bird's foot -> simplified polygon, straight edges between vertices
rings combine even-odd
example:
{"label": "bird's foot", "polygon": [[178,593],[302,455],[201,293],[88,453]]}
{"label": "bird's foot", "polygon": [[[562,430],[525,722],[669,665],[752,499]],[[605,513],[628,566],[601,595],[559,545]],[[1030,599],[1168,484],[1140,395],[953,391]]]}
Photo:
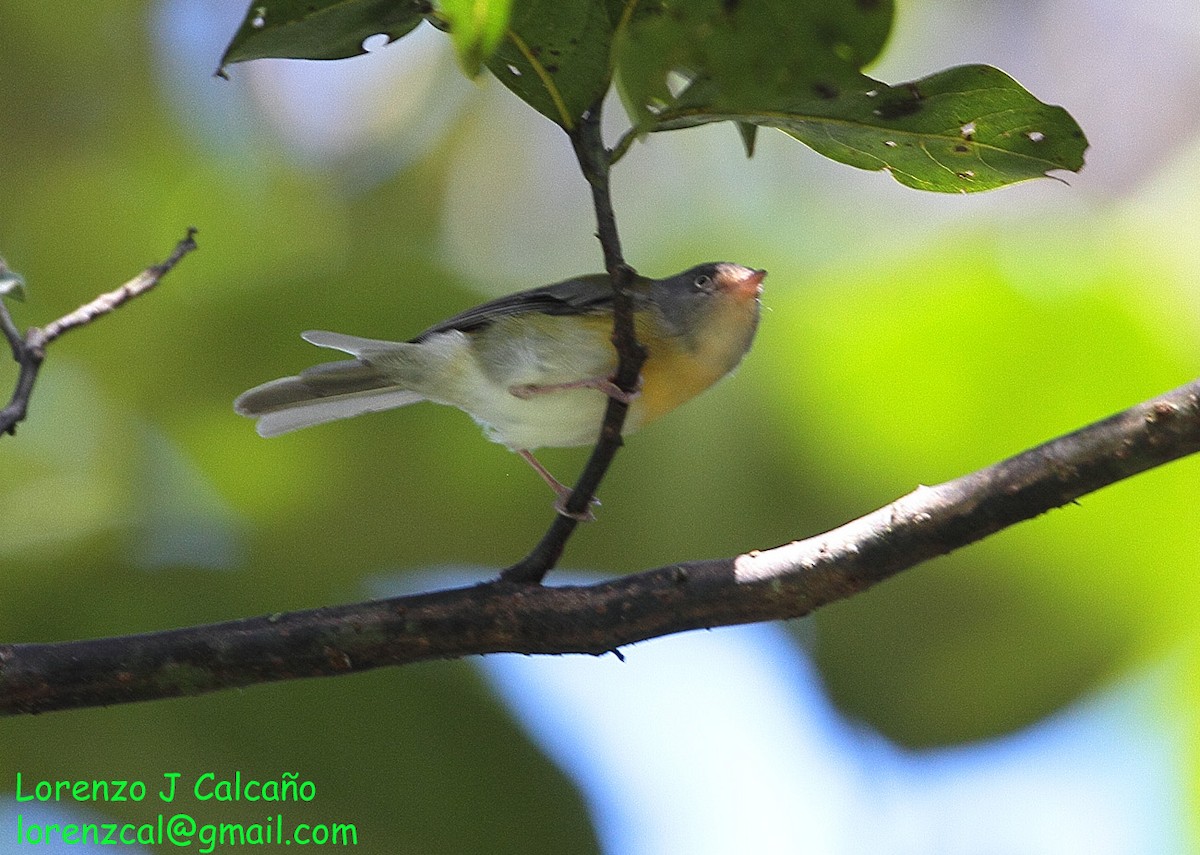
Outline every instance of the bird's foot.
{"label": "bird's foot", "polygon": [[640,395],[641,381],[639,377],[638,387],[632,391],[624,391],[610,378],[601,378],[597,377],[552,384],[519,384],[508,387],[509,393],[520,399],[528,399],[541,394],[578,389],[594,389],[602,392],[611,398],[627,405],[631,404]]}
{"label": "bird's foot", "polygon": [[[527,450],[522,449],[517,452],[535,471],[556,494],[554,509],[561,515],[583,522],[591,522],[595,520],[595,516],[589,507],[580,512],[574,512],[567,510],[566,505],[573,491],[571,488],[561,483]],[[600,506],[600,500],[593,496],[588,504],[595,506]]]}

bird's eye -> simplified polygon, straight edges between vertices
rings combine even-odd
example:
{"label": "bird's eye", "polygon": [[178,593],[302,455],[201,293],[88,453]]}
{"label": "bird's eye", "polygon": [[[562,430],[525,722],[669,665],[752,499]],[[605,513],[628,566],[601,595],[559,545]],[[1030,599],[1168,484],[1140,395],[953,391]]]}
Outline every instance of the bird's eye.
{"label": "bird's eye", "polygon": [[706,291],[711,290],[712,278],[708,275],[699,275],[694,281],[695,287],[699,290]]}

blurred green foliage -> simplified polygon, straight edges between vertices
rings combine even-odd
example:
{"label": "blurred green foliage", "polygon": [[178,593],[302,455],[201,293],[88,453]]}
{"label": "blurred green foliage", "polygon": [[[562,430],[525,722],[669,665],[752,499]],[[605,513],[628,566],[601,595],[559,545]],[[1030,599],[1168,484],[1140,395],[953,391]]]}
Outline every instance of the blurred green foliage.
{"label": "blurred green foliage", "polygon": [[[201,246],[153,294],[54,345],[26,424],[0,442],[0,639],[23,642],[114,635],[362,598],[365,580],[441,565],[498,567],[521,555],[550,521],[550,496],[525,467],[454,410],[423,406],[264,441],[229,406],[236,393],[315,360],[297,332],[315,327],[386,338],[410,335],[505,283],[501,260],[473,277],[447,260],[445,197],[456,176],[481,165],[459,163],[483,89],[443,139],[403,171],[364,187],[298,159],[264,124],[248,124],[240,145],[218,146],[196,131],[195,105],[171,85],[150,43],[166,39],[157,10],[135,2],[75,6],[69,18],[45,4],[14,2],[0,13],[4,66],[0,97],[0,252],[28,281],[29,301],[13,309],[20,324],[45,323],[164,256],[190,224]],[[768,205],[750,191],[742,208],[723,199],[719,175],[682,165],[670,199],[706,191],[712,198],[654,212],[655,231],[625,235],[653,276],[718,256],[770,268],[761,338],[736,377],[628,443],[601,492],[600,520],[573,539],[565,564],[616,573],[765,546],[824,530],[923,484],[960,475],[1191,379],[1197,359],[1194,299],[1142,231],[1139,204],[1083,207],[1069,223],[1034,206],[1020,225],[981,215],[918,242],[879,243],[847,214],[847,247],[815,263],[801,243],[837,215],[838,190],[806,197],[802,179]],[[826,610],[814,618],[813,648],[842,709],[910,745],[944,744],[1002,732],[1037,720],[1126,667],[1153,660],[1195,637],[1198,462],[1188,460],[1114,487]],[[15,768],[56,777],[151,776],[166,770],[298,770],[321,787],[323,811],[359,823],[377,851],[581,852],[595,846],[584,809],[567,780],[527,742],[465,664],[439,663],[342,679],[262,687],[199,698],[0,722],[0,788]],[[507,150],[490,152],[496,183],[476,189],[480,208],[506,192]],[[584,453],[549,451],[544,462],[567,478]],[[251,90],[237,75],[211,98],[244,99]],[[563,260],[567,273],[599,269],[598,253]],[[509,226],[556,211],[508,213]],[[1194,710],[1198,699],[1181,690],[1180,709]],[[1181,199],[1169,221],[1196,211]],[[564,208],[585,188],[563,187]]]}
{"label": "blurred green foliage", "polygon": [[[1160,317],[1169,308],[1141,302],[1141,259],[1136,249],[1116,241],[1104,249],[1057,235],[1027,236],[1017,257],[1008,257],[996,235],[959,233],[944,238],[918,259],[895,259],[796,298],[794,306],[776,306],[792,322],[766,336],[759,349],[778,348],[771,363],[799,362],[807,370],[777,387],[783,424],[802,411],[810,415],[783,443],[798,465],[823,481],[863,485],[851,493],[861,511],[921,483],[936,483],[994,462],[1191,379],[1197,351],[1193,343],[1162,336]],[[884,719],[905,743],[928,744],[1006,731],[1045,715],[1122,663],[1168,649],[1191,629],[1199,583],[1187,559],[1200,514],[1193,501],[1200,461],[1186,460],[1113,487],[881,586],[881,590],[822,612],[819,655],[845,703],[872,720]],[[1043,281],[1038,251],[1051,251],[1074,281]]]}

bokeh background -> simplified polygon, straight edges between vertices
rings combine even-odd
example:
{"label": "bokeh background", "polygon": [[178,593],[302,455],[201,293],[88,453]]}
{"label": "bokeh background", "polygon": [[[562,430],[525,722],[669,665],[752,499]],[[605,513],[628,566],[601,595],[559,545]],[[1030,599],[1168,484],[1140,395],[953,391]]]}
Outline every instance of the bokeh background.
{"label": "bokeh background", "polygon": [[[153,295],[54,345],[27,423],[0,444],[0,638],[7,642],[110,636],[480,580],[521,555],[551,521],[550,495],[519,459],[485,440],[462,413],[428,405],[261,441],[229,405],[239,391],[324,358],[297,335],[310,327],[395,339],[489,296],[601,268],[585,187],[560,132],[496,83],[463,79],[443,35],[427,28],[357,59],[331,63],[263,61],[212,74],[246,6],[234,0],[171,0],[61,5],[9,0],[0,9],[0,254],[28,280],[28,302],[12,306],[21,325],[44,323],[161,259],[192,224],[201,245]],[[15,803],[15,779],[144,779],[173,771],[275,778],[292,771],[318,785],[316,802],[283,806],[289,822],[356,822],[361,852],[543,852],[1194,852],[1200,461],[1186,460],[1110,488],[793,624],[701,633],[634,646],[626,660],[490,658],[0,722],[0,852],[17,851],[16,816],[150,822],[157,805]],[[892,41],[873,75],[894,83],[964,62],[990,62],[1077,117],[1093,144],[1083,173],[970,197],[926,195],[825,160],[782,135],[764,131],[751,161],[728,125],[659,135],[635,146],[613,175],[626,256],[647,275],[665,275],[704,260],[731,260],[769,269],[759,341],[733,379],[629,441],[603,488],[599,521],[578,532],[563,563],[587,574],[614,574],[778,544],[838,525],[914,488],[963,474],[1185,382],[1200,374],[1200,105],[1200,7],[1189,0],[901,0]],[[261,821],[262,804],[192,805],[200,822]],[[546,451],[544,462],[570,480],[586,452]]]}

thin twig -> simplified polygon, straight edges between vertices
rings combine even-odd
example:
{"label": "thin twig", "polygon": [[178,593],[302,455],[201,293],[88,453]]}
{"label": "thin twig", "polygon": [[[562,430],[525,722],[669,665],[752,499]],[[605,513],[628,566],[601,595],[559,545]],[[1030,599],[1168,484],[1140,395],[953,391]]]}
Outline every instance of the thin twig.
{"label": "thin twig", "polygon": [[0,300],[0,326],[12,349],[14,359],[20,368],[11,401],[0,413],[0,433],[14,434],[17,424],[25,419],[35,382],[45,357],[45,347],[67,332],[90,323],[98,318],[111,312],[131,299],[149,291],[188,253],[197,248],[194,239],[197,229],[189,228],[184,239],[179,242],[170,256],[163,262],[147,269],[117,289],[99,296],[75,310],[43,327],[31,327],[23,336],[12,320],[2,300]]}
{"label": "thin twig", "polygon": [[[0,297],[0,328],[10,345],[14,360],[18,360],[23,343],[23,336],[11,317],[6,304],[2,297]],[[8,272],[7,266],[0,257],[0,278],[4,277]]]}
{"label": "thin twig", "polygon": [[[609,174],[612,154],[604,146],[601,134],[601,108],[599,102],[585,114],[569,135],[582,172],[591,187],[597,222],[597,234],[614,291],[614,320],[613,343],[619,357],[614,383],[627,393],[636,389],[646,354],[635,335],[631,289],[636,273],[624,262],[611,198]],[[628,405],[610,397],[597,442],[565,506],[569,514],[580,515],[586,511],[622,442],[621,433],[628,410]],[[559,515],[533,550],[519,562],[503,570],[500,578],[510,582],[539,583],[560,558],[567,542],[579,522],[573,516]]]}
{"label": "thin twig", "polygon": [[934,487],[921,487],[887,506],[829,532],[772,549],[723,559],[677,564],[590,586],[543,587],[500,580],[466,588],[126,637],[42,644],[0,645],[0,713],[24,714],[179,696],[300,677],[334,676],[386,666],[499,652],[533,654],[604,653],[641,640],[693,629],[799,617],[829,603],[844,599],[906,569],[1155,466],[1200,451],[1200,380],[987,468]]}
{"label": "thin twig", "polygon": [[170,256],[163,262],[147,269],[117,289],[99,296],[70,313],[48,324],[44,329],[44,344],[48,344],[67,332],[90,323],[98,318],[115,310],[128,301],[153,289],[166,274],[187,254],[197,248],[194,237],[197,232],[196,228],[189,228],[185,237],[179,242]]}

